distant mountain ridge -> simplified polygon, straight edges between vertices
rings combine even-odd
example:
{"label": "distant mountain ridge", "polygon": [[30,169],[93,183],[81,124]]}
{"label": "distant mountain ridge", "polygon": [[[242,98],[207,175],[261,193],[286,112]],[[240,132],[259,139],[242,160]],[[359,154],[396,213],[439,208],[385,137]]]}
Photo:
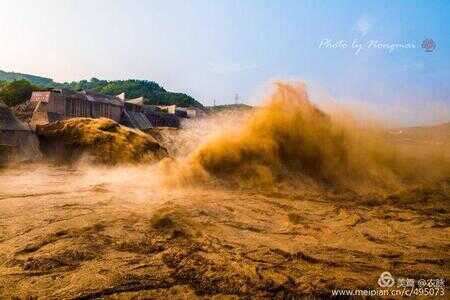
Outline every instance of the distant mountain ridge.
{"label": "distant mountain ridge", "polygon": [[446,122],[448,123],[444,123],[432,126],[425,126],[411,127],[399,128],[391,130],[390,133],[391,137],[394,137],[397,141],[410,142],[414,142],[416,143],[421,142],[427,144],[443,144],[450,145],[450,122]]}
{"label": "distant mountain ridge", "polygon": [[183,107],[194,106],[192,107],[204,108],[201,103],[187,94],[171,92],[166,90],[157,83],[152,81],[131,79],[110,81],[93,78],[90,80],[85,80],[70,82],[59,83],[53,81],[53,79],[34,75],[11,72],[7,72],[0,70],[0,81],[5,81],[9,82],[19,80],[25,80],[41,88],[64,88],[77,91],[84,90],[90,90],[113,96],[118,94],[125,93],[128,98],[134,98],[143,96],[146,99],[145,104],[164,105],[175,105]]}
{"label": "distant mountain ridge", "polygon": [[254,107],[246,104],[225,104],[223,105],[219,105],[211,106],[207,107],[208,110],[212,112],[234,111],[246,111],[254,109]]}
{"label": "distant mountain ridge", "polygon": [[39,76],[27,74],[18,73],[14,72],[7,72],[0,70],[0,81],[5,81],[26,80],[32,83],[33,84],[43,87],[52,87],[55,83],[52,78],[47,78]]}

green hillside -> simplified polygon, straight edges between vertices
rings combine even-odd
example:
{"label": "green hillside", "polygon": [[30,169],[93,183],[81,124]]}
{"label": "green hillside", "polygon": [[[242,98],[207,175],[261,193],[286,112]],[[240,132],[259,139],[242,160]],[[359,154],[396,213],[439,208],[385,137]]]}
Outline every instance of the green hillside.
{"label": "green hillside", "polygon": [[108,81],[95,78],[88,80],[60,83],[55,82],[51,79],[33,75],[10,72],[5,72],[0,70],[0,90],[2,83],[21,80],[25,80],[29,82],[33,85],[43,89],[48,88],[65,88],[77,91],[84,90],[92,90],[103,94],[112,95],[116,95],[125,92],[128,98],[134,98],[143,96],[146,100],[146,104],[170,105],[175,104],[182,107],[192,106],[202,108],[202,104],[187,94],[167,91],[157,83],[152,81],[131,79],[125,80]]}
{"label": "green hillside", "polygon": [[55,84],[52,79],[33,75],[19,73],[11,72],[7,72],[0,70],[0,81],[6,81],[8,82],[20,80],[26,80],[35,85],[43,87],[51,87]]}
{"label": "green hillside", "polygon": [[114,81],[100,80],[96,78],[92,78],[90,81],[84,80],[76,82],[57,84],[57,87],[62,87],[74,90],[92,90],[103,94],[112,95],[117,95],[125,92],[127,98],[129,99],[143,96],[146,100],[146,104],[155,104],[170,105],[175,104],[184,107],[192,106],[197,107],[203,107],[203,105],[187,94],[181,93],[176,93],[167,91],[157,83],[152,81],[131,79],[127,80],[118,80]]}

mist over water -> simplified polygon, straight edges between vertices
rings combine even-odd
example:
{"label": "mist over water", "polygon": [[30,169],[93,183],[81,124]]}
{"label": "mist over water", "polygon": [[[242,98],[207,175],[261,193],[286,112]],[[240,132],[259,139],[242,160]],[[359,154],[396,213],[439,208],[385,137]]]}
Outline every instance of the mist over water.
{"label": "mist over water", "polygon": [[[156,191],[160,194],[191,189],[205,189],[212,187],[267,189],[276,188],[280,185],[294,188],[300,185],[316,185],[324,187],[341,187],[363,192],[389,192],[418,184],[434,182],[450,178],[450,156],[447,148],[428,145],[424,147],[394,144],[384,128],[374,126],[372,122],[361,122],[362,116],[353,117],[341,108],[334,108],[324,111],[317,108],[309,97],[305,85],[301,83],[276,82],[271,92],[261,101],[261,105],[251,110],[226,111],[209,115],[204,118],[187,120],[179,130],[168,130],[161,133],[160,141],[167,149],[170,156],[152,164],[148,162],[103,166],[93,163],[89,158],[83,159],[74,165],[73,169],[80,172],[67,190],[106,184],[111,190],[121,194],[127,193],[133,199],[145,199]],[[41,167],[29,174],[43,179],[47,167]],[[101,149],[97,149],[96,156],[101,156]]]}

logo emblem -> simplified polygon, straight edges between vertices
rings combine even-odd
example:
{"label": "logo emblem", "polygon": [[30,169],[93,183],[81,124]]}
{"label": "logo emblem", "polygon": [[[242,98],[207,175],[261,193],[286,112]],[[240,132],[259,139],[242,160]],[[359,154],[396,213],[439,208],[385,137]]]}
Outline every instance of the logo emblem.
{"label": "logo emblem", "polygon": [[421,47],[427,52],[433,52],[436,47],[436,44],[433,39],[426,39],[422,42]]}
{"label": "logo emblem", "polygon": [[380,276],[378,280],[378,285],[383,288],[385,288],[392,287],[395,283],[395,281],[393,277],[390,273],[391,272],[384,271]]}

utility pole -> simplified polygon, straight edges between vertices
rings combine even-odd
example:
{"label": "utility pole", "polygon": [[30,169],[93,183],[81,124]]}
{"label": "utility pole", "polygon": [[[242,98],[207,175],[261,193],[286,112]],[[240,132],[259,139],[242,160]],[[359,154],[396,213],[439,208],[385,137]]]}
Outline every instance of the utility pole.
{"label": "utility pole", "polygon": [[236,105],[239,104],[239,94],[236,93],[235,96],[235,103]]}

